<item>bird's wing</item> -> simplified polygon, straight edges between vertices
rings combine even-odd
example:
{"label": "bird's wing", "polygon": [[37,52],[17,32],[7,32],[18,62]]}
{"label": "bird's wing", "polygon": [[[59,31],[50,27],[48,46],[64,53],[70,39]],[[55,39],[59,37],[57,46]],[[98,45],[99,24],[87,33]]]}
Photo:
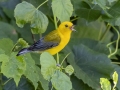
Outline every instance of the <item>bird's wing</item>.
{"label": "bird's wing", "polygon": [[59,45],[59,44],[61,40],[59,34],[58,35],[57,30],[55,30],[49,33],[49,34],[44,37],[43,37],[35,43],[28,48],[29,50],[34,51],[43,51],[49,49],[58,45]]}

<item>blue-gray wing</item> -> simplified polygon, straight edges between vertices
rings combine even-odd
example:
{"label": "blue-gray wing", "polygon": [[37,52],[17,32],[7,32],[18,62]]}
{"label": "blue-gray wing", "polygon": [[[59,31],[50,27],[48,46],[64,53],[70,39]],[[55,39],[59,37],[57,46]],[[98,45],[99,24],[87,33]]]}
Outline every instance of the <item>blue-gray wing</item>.
{"label": "blue-gray wing", "polygon": [[57,30],[55,30],[53,31],[47,35],[48,36],[43,37],[35,43],[28,48],[28,50],[33,51],[43,51],[47,49],[49,49],[58,45],[59,45],[60,41],[61,41],[60,37],[57,32]]}

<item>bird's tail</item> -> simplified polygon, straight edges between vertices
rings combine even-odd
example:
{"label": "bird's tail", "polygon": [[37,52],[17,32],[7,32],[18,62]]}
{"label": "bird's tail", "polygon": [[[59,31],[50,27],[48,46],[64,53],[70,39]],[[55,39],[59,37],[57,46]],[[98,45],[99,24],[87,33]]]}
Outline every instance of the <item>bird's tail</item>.
{"label": "bird's tail", "polygon": [[22,54],[24,54],[30,52],[30,50],[28,48],[24,48],[20,50],[16,56],[18,56]]}

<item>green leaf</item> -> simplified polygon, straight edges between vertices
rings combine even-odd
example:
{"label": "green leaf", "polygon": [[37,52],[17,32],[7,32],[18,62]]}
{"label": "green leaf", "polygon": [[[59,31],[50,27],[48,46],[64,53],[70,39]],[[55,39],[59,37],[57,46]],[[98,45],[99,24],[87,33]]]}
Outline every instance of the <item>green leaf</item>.
{"label": "green leaf", "polygon": [[[102,37],[100,36],[104,34],[104,33],[107,27],[106,27],[105,23],[98,20],[93,22],[87,23],[86,20],[80,18],[79,20],[78,18],[77,24],[75,28],[77,31],[77,32],[72,33],[72,37],[75,38],[87,38],[97,40],[97,41],[101,39],[100,38]],[[106,34],[104,39],[103,42],[108,43],[110,42],[113,34],[112,34],[109,30]],[[100,31],[101,33],[101,35],[100,35]]]}
{"label": "green leaf", "polygon": [[102,88],[104,90],[111,90],[111,85],[108,79],[104,78],[100,78],[101,89]]}
{"label": "green leaf", "polygon": [[113,76],[113,80],[115,87],[118,81],[118,75],[116,71],[115,71],[112,76]]}
{"label": "green leaf", "polygon": [[68,21],[69,21],[73,11],[73,7],[70,0],[53,0],[52,3],[52,7],[53,13],[56,17],[57,15],[57,17],[61,22]]}
{"label": "green leaf", "polygon": [[43,90],[49,90],[49,81],[45,80],[42,75],[43,74],[39,73],[41,86],[42,86]]}
{"label": "green leaf", "polygon": [[41,33],[45,32],[46,29],[48,24],[48,20],[46,16],[41,12],[35,8],[32,4],[28,3],[25,1],[23,1],[23,2],[17,5],[14,12],[15,12],[15,16],[17,24],[19,27],[23,27],[25,25],[23,24],[30,23],[31,23],[32,33],[35,34]]}
{"label": "green leaf", "polygon": [[118,0],[108,11],[108,13],[112,15],[114,17],[112,18],[116,18],[120,17],[120,6],[119,8],[120,4],[120,1]]}
{"label": "green leaf", "polygon": [[[120,88],[120,67],[118,65],[114,65],[115,71],[117,72],[118,76],[118,81],[116,86],[119,90]],[[113,76],[110,77],[113,78]]]}
{"label": "green leaf", "polygon": [[106,9],[107,9],[106,3],[107,5],[107,0],[93,0],[92,4],[93,3],[94,4],[98,4],[103,10]]}
{"label": "green leaf", "polygon": [[30,55],[31,54],[26,54],[24,57],[24,59],[26,63],[26,70],[24,74],[26,77],[27,78],[32,82],[35,88],[36,89],[38,85],[38,83],[37,83],[40,79],[39,73],[40,75],[40,69],[36,66],[34,61]]}
{"label": "green leaf", "polygon": [[41,73],[46,80],[49,80],[54,73],[56,69],[56,62],[52,55],[51,55],[47,52],[43,52],[40,57],[41,71]]}
{"label": "green leaf", "polygon": [[[9,58],[9,61],[7,60],[8,61],[2,62],[1,70],[1,74],[2,72],[6,77],[10,78],[14,78],[14,80],[17,86],[18,86],[18,84],[20,80],[20,79],[24,72],[26,68],[25,62],[22,57],[16,57],[16,53],[12,53]],[[8,59],[8,57],[6,58]]]}
{"label": "green leaf", "polygon": [[0,40],[0,48],[5,51],[5,54],[10,55],[11,51],[13,47],[13,43],[12,40],[5,38],[1,39]]}
{"label": "green leaf", "polygon": [[90,39],[86,38],[78,39],[74,38],[76,39],[71,39],[70,43],[69,44],[70,47],[73,48],[73,45],[78,45],[82,44],[88,47],[94,51],[101,53],[103,53],[107,55],[109,55],[109,53],[110,53],[108,48],[107,47],[105,43],[101,43],[101,42]]}
{"label": "green leaf", "polygon": [[56,90],[71,90],[72,88],[72,84],[69,77],[65,74],[63,72],[57,71],[56,71],[52,77],[51,81],[53,86]]}
{"label": "green leaf", "polygon": [[84,8],[79,8],[81,9],[77,9],[75,12],[78,16],[85,19],[89,22],[94,21],[98,19],[100,17],[101,13],[99,10],[90,9]]}
{"label": "green leaf", "polygon": [[15,41],[17,40],[18,36],[18,35],[14,27],[11,25],[7,23],[3,22],[0,21],[0,39],[5,38],[9,38]]}
{"label": "green leaf", "polygon": [[0,54],[0,62],[8,62],[9,61],[9,57],[8,56],[4,54]]}
{"label": "green leaf", "polygon": [[5,51],[1,49],[0,50],[0,54],[5,54]]}
{"label": "green leaf", "polygon": [[110,78],[110,74],[113,73],[113,69],[114,70],[111,63],[110,59],[108,59],[107,55],[106,55],[102,53],[97,52],[91,49],[84,45],[80,44],[76,44],[72,47],[74,48],[70,48],[74,51],[71,51],[68,47],[68,51],[67,49],[63,52],[68,53],[72,52],[71,53],[67,58],[67,61],[72,65],[75,71],[74,73],[76,77],[80,79],[85,83],[89,85],[91,87],[96,90],[97,89],[99,88],[99,78],[103,77]]}
{"label": "green leaf", "polygon": [[[80,80],[76,77],[73,75],[71,75],[71,79],[73,88],[73,90],[94,90],[86,84],[84,84],[82,80]],[[99,90],[98,88],[97,90]]]}
{"label": "green leaf", "polygon": [[65,69],[65,72],[69,74],[70,75],[72,75],[74,71],[74,67],[73,69],[72,65],[68,65]]}
{"label": "green leaf", "polygon": [[19,38],[17,42],[18,44],[19,42],[22,46],[23,47],[28,47],[29,46],[27,42],[22,38]]}
{"label": "green leaf", "polygon": [[44,33],[47,28],[48,23],[48,19],[47,18],[41,11],[37,10],[34,14],[34,16],[31,22],[31,27],[32,29],[31,30],[33,34]]}
{"label": "green leaf", "polygon": [[29,79],[26,79],[26,78],[22,76],[21,78],[18,86],[16,86],[14,80],[12,79],[4,85],[3,90],[17,90],[15,89],[20,90],[34,90],[34,86],[27,80]]}

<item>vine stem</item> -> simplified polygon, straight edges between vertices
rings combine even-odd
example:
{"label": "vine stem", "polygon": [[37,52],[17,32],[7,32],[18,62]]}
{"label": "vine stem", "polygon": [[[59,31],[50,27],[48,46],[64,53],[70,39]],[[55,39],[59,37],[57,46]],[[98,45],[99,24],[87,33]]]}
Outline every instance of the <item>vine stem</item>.
{"label": "vine stem", "polygon": [[62,65],[65,60],[70,54],[69,52],[64,58],[62,62],[61,63],[61,67]]}
{"label": "vine stem", "polygon": [[3,85],[7,84],[12,78],[11,78],[7,80]]}
{"label": "vine stem", "polygon": [[111,24],[110,26],[108,22],[107,27],[104,33],[100,39],[101,42],[105,37],[105,36],[111,27]]}
{"label": "vine stem", "polygon": [[47,0],[45,1],[39,5],[36,9],[37,11],[39,8],[40,7],[46,3],[47,2],[49,1]]}
{"label": "vine stem", "polygon": [[[54,21],[55,27],[57,30],[57,22],[55,14],[54,16]],[[57,64],[59,64],[59,54],[57,52]]]}
{"label": "vine stem", "polygon": [[114,52],[107,56],[109,57],[109,58],[113,55],[117,53],[119,40],[120,35],[117,29],[113,26],[111,27],[117,32],[118,36],[116,43],[116,47]]}

